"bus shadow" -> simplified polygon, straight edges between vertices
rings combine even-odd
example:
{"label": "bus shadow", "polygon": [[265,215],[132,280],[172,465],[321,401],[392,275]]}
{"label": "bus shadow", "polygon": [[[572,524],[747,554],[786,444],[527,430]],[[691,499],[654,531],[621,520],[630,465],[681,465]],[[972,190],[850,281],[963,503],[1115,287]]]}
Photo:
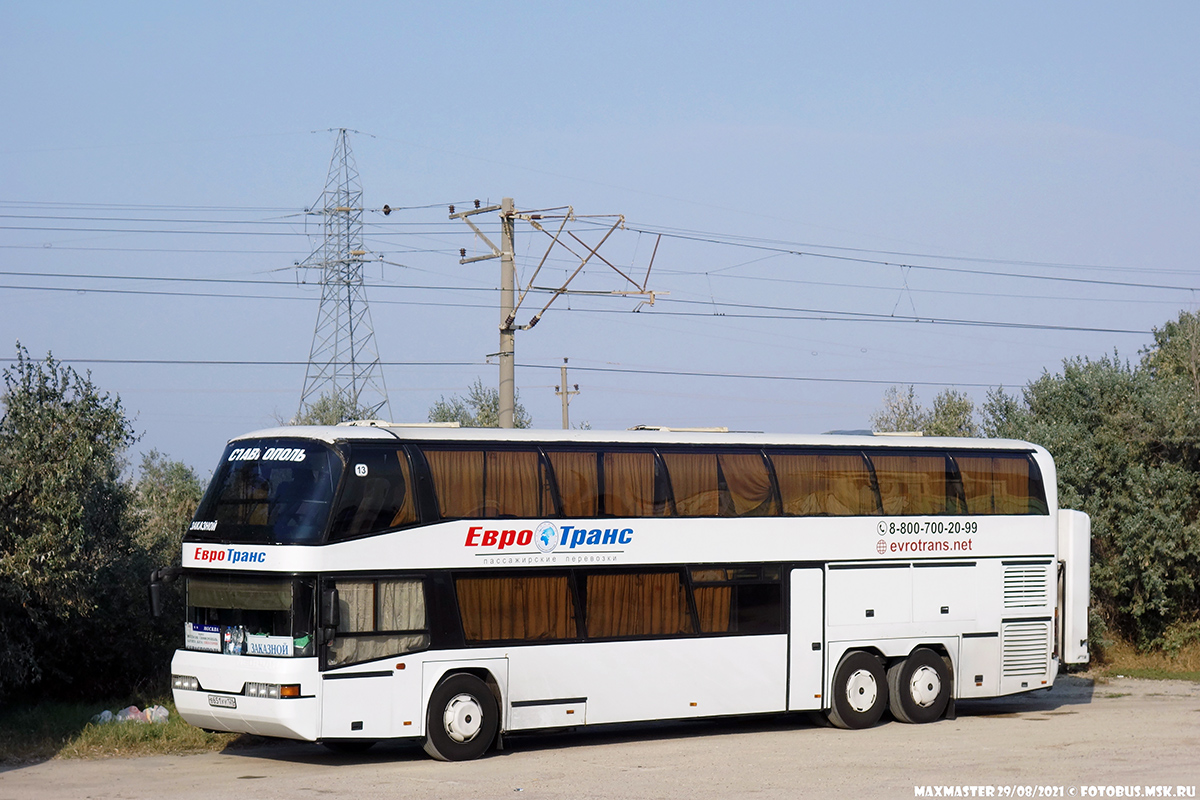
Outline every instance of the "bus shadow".
{"label": "bus shadow", "polygon": [[956,712],[959,717],[974,716],[998,717],[1042,713],[1076,713],[1068,710],[1064,711],[1063,707],[1089,704],[1093,701],[1095,686],[1094,679],[1066,674],[1058,676],[1053,686],[1049,689],[995,698],[963,700],[956,701]]}
{"label": "bus shadow", "polygon": [[[710,719],[620,723],[513,734],[504,737],[504,749],[492,751],[487,757],[494,758],[523,753],[600,746],[650,740],[682,740],[696,738],[758,734],[828,727],[823,715],[815,712],[802,712]],[[337,767],[427,760],[420,741],[413,740],[382,741],[364,753],[340,753],[315,743],[280,741],[252,746],[231,746],[222,751],[225,755]],[[1068,707],[1091,704],[1096,686],[1092,679],[1063,674],[1051,689],[997,698],[956,701],[957,717],[1012,717],[1037,714],[1076,713]],[[886,713],[881,724],[895,724]]]}

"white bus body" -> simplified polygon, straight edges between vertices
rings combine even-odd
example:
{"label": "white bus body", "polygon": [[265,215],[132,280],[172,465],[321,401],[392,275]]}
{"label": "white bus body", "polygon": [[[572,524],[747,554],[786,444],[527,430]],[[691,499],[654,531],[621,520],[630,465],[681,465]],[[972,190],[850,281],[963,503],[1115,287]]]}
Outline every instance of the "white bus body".
{"label": "white bus body", "polygon": [[[646,432],[429,430],[354,425],[260,431],[232,441],[182,548],[188,595],[185,646],[173,658],[174,701],[185,719],[198,727],[353,746],[385,739],[417,738],[435,758],[476,758],[505,733],[606,723],[820,710],[843,728],[873,725],[888,708],[895,719],[924,723],[953,712],[954,699],[992,697],[1051,687],[1060,664],[1087,662],[1088,517],[1058,508],[1054,464],[1043,448],[1016,441],[854,436],[784,436]],[[646,493],[638,516],[575,516],[570,507],[628,509],[614,493],[624,484]],[[505,482],[521,485],[542,514],[512,517],[503,495]],[[284,495],[313,479],[288,466],[316,463],[317,500],[285,504]],[[845,513],[832,496],[855,491],[875,513]],[[455,512],[455,493],[480,495],[479,505]],[[906,513],[943,495],[939,513]],[[820,485],[828,500],[794,496]],[[870,484],[853,483],[860,457]],[[601,485],[607,499],[590,499],[586,485]],[[938,458],[947,465],[939,489]]]}

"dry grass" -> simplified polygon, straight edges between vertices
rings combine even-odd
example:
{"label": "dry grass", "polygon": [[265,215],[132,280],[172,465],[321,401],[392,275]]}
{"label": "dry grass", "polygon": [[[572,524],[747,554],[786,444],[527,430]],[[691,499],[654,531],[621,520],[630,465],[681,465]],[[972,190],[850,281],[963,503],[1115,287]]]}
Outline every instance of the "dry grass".
{"label": "dry grass", "polygon": [[1119,675],[1130,677],[1157,679],[1176,679],[1200,682],[1200,642],[1191,642],[1179,648],[1174,654],[1163,651],[1141,652],[1129,643],[1118,641],[1105,649],[1102,663],[1093,664],[1092,670],[1095,674],[1108,677]]}
{"label": "dry grass", "polygon": [[133,722],[97,724],[89,720],[104,708],[115,711],[129,703],[100,703],[96,704],[45,702],[36,705],[7,708],[0,712],[0,763],[27,763],[56,758],[96,758],[118,756],[156,755],[219,751],[231,746],[255,743],[263,740],[238,734],[207,733],[184,722],[170,701],[159,699],[159,703],[167,707],[170,712],[169,722],[160,724]]}

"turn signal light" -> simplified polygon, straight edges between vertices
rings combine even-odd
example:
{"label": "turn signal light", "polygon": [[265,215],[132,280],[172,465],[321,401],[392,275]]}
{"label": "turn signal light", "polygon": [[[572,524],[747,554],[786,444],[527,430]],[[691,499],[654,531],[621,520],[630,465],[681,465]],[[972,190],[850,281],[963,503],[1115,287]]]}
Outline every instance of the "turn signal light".
{"label": "turn signal light", "polygon": [[282,685],[280,688],[280,697],[285,698],[296,698],[300,697],[300,685],[296,684],[292,685]]}

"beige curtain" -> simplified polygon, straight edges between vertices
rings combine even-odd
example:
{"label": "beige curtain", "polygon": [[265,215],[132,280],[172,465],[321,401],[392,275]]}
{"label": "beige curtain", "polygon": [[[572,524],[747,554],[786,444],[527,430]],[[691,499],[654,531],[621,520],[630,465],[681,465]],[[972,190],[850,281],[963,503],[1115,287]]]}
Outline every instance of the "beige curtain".
{"label": "beige curtain", "polygon": [[701,633],[721,633],[730,631],[732,586],[695,586],[694,593]]}
{"label": "beige curtain", "polygon": [[719,509],[719,496],[717,458],[715,454],[663,453],[662,455],[671,483],[677,513],[681,516],[717,516]]}
{"label": "beige curtain", "polygon": [[604,454],[604,509],[607,514],[619,517],[648,517],[654,515],[654,453],[609,452]]}
{"label": "beige curtain", "polygon": [[542,515],[540,503],[543,492],[539,479],[539,456],[537,452],[488,451],[486,457],[485,516],[492,517],[498,516],[537,517]]}
{"label": "beige curtain", "polygon": [[521,641],[570,639],[577,636],[573,605],[566,576],[526,576],[528,577],[462,578],[455,581],[466,642],[513,640]]}
{"label": "beige curtain", "polygon": [[870,474],[862,457],[856,454],[775,454],[770,457],[775,470],[783,505],[784,515],[868,515],[879,514],[870,482]]}
{"label": "beige curtain", "polygon": [[650,574],[595,574],[587,576],[586,620],[588,636],[596,638],[691,633],[693,628],[682,584],[678,573],[654,573]]}
{"label": "beige curtain", "polygon": [[[416,505],[414,500],[415,488],[408,460],[402,451],[397,451],[396,454],[402,485],[396,485],[393,490],[393,503],[398,499],[398,504],[390,526],[394,527],[417,523]],[[396,498],[397,493],[400,497]]]}
{"label": "beige curtain", "polygon": [[599,501],[597,455],[593,452],[548,452],[547,455],[554,471],[564,515],[568,517],[596,517],[599,512]]}
{"label": "beige curtain", "polygon": [[734,516],[761,515],[773,515],[777,513],[773,499],[770,477],[766,464],[762,456],[758,454],[732,454],[719,456],[720,469],[728,489]]}
{"label": "beige curtain", "polygon": [[943,456],[914,456],[901,454],[897,455],[873,455],[871,460],[874,467],[885,515],[923,515],[944,514],[947,510],[946,462]]}
{"label": "beige curtain", "polygon": [[460,451],[426,450],[425,455],[429,467],[442,518],[473,518],[482,516],[484,508],[484,451]]}
{"label": "beige curtain", "polygon": [[970,457],[955,457],[962,479],[969,514],[1018,514],[1029,513],[1030,508],[1029,485],[1029,462],[1027,457],[1022,456]]}
{"label": "beige curtain", "polygon": [[417,630],[427,628],[423,583],[419,580],[378,581],[378,594],[375,581],[336,581],[341,619],[337,636],[331,644],[329,658],[332,665],[355,663],[407,653],[429,646],[428,633],[356,635],[345,636],[341,634],[372,634],[376,631]]}

